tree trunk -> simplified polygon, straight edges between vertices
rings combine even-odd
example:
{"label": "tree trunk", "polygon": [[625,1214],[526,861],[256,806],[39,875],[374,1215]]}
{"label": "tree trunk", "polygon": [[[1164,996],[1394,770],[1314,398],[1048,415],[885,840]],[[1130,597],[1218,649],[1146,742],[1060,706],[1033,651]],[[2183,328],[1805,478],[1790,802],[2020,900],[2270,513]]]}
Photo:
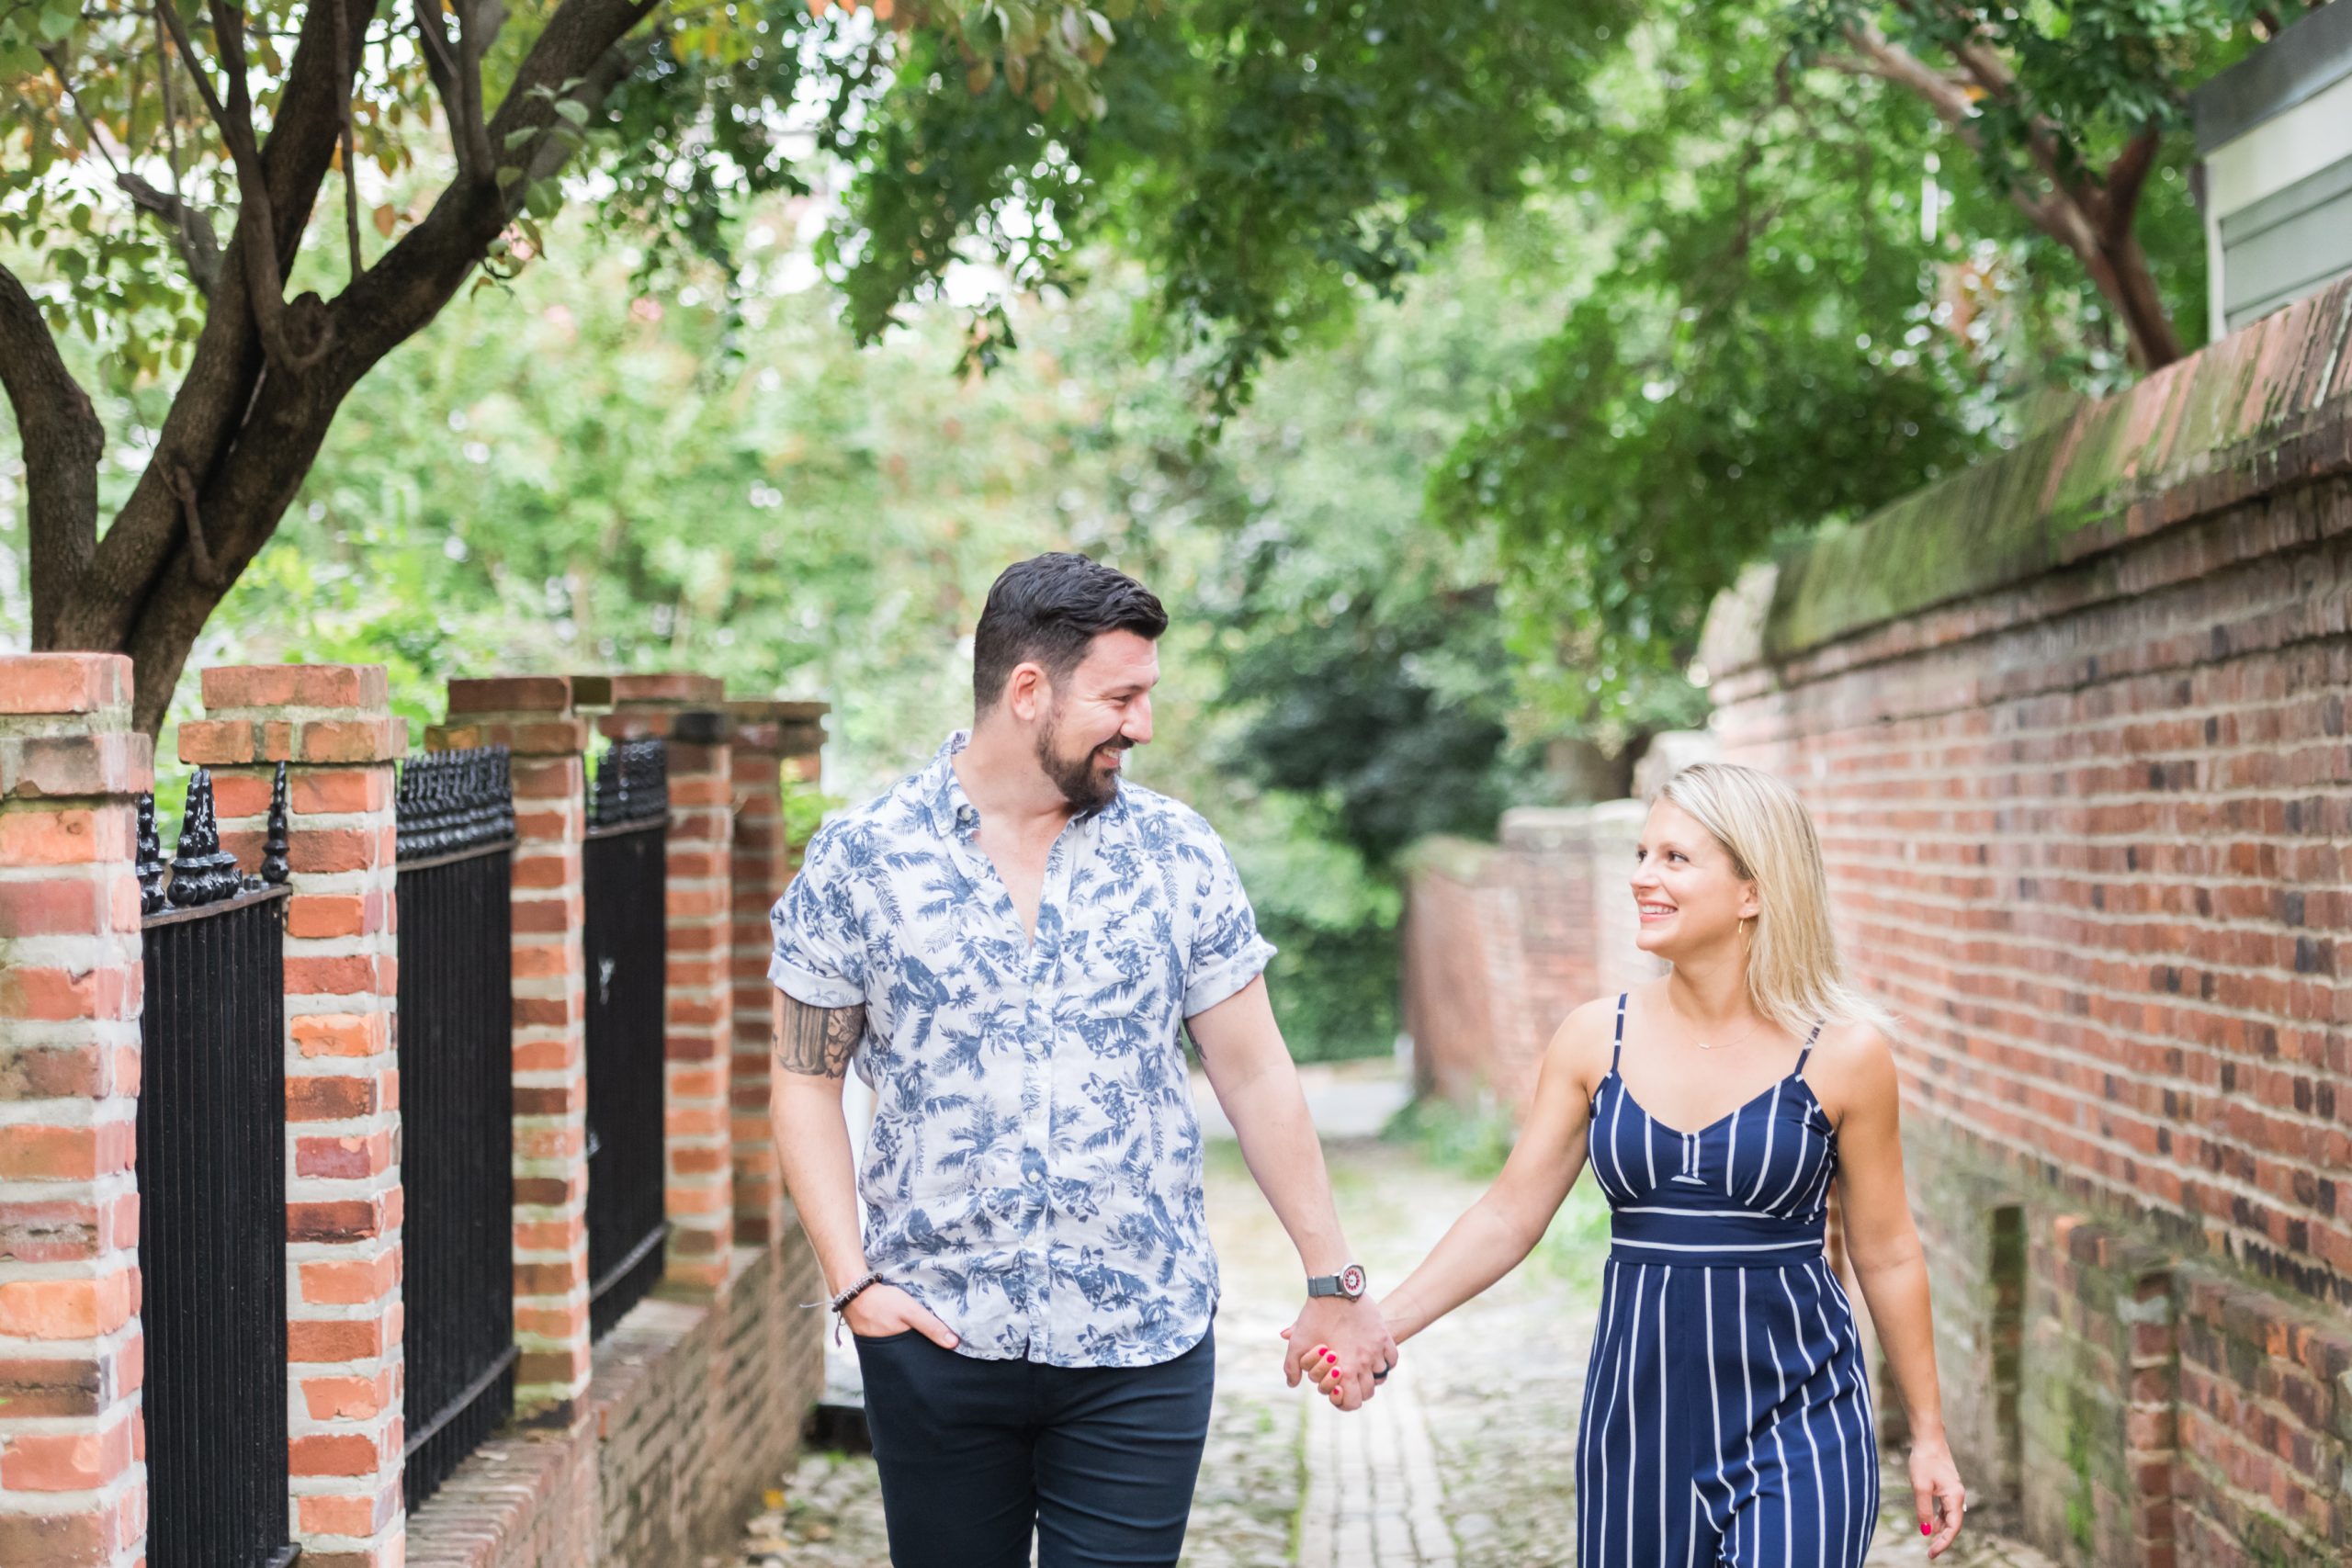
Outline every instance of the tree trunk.
{"label": "tree trunk", "polygon": [[2157,370],[2183,357],[2184,350],[2178,333],[2165,307],[2159,288],[2136,236],[2127,229],[2118,243],[2108,243],[2095,254],[2083,258],[2096,284],[2126,326],[2134,358],[2144,371]]}

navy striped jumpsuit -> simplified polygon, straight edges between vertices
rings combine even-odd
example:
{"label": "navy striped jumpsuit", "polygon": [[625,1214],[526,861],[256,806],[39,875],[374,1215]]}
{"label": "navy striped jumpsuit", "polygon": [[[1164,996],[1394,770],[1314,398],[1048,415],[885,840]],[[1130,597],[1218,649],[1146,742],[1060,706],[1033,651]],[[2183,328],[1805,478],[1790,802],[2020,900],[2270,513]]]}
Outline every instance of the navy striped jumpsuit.
{"label": "navy striped jumpsuit", "polygon": [[1803,1077],[1812,1038],[1790,1075],[1704,1130],[1686,1134],[1656,1122],[1628,1092],[1617,1067],[1623,1047],[1625,997],[1619,998],[1611,1066],[1593,1098],[1589,1163],[1612,1208],[1612,1242],[1585,1391],[1577,1459],[1579,1568],[1858,1568],[1871,1541],[1880,1497],[1872,1413],[1864,1362],[1848,1301],[1824,1259],[1826,1199],[1837,1167],[1837,1134]]}

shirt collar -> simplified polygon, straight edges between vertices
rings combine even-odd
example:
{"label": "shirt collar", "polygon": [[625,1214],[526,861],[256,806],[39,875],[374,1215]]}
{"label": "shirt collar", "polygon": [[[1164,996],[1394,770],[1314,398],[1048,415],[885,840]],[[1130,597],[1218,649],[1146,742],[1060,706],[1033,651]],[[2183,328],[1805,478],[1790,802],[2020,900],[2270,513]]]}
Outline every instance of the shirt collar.
{"label": "shirt collar", "polygon": [[[944,837],[967,840],[978,828],[978,813],[967,795],[953,764],[953,758],[969,746],[970,731],[959,728],[949,735],[918,777],[918,787],[934,830]],[[1112,800],[1102,807],[1075,813],[1073,822],[1099,820],[1108,823],[1125,820],[1128,808],[1124,775]]]}

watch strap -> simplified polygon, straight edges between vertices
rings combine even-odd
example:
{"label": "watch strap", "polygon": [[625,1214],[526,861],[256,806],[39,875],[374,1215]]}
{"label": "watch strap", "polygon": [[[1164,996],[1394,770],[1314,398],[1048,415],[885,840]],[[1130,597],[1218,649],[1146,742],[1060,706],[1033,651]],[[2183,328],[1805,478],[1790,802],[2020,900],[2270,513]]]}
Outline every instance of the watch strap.
{"label": "watch strap", "polygon": [[1364,1269],[1353,1262],[1348,1264],[1338,1273],[1308,1277],[1306,1283],[1308,1298],[1340,1297],[1351,1300],[1362,1298],[1366,1287]]}

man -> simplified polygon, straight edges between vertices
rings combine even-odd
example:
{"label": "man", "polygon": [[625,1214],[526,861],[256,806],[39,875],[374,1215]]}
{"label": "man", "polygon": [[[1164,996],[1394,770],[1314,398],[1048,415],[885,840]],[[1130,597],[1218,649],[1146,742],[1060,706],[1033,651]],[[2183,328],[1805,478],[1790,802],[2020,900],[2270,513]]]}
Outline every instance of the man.
{"label": "man", "polygon": [[[1284,1362],[1293,1386],[1310,1349],[1336,1357],[1346,1407],[1362,1403],[1396,1354],[1339,1228],[1317,1140],[1261,976],[1270,955],[1225,848],[1197,812],[1122,780],[1125,752],[1149,740],[1162,605],[1135,581],[1078,555],[1049,554],[1010,567],[992,586],[974,642],[976,718],[913,777],[820,829],[773,917],[776,1006],[773,1119],[785,1178],[859,1356],[896,1568],[1021,1568],[1036,1533],[1040,1568],[1176,1562],[1210,1416],[1218,1271],[1205,1234],[1201,1142],[1178,1032],[1188,1028],[1251,1171],[1297,1247],[1309,1287]],[[854,1065],[877,1097],[863,1172],[855,1176],[842,1104],[842,1075]],[[854,1206],[861,1191],[869,1212],[862,1243]]]}

